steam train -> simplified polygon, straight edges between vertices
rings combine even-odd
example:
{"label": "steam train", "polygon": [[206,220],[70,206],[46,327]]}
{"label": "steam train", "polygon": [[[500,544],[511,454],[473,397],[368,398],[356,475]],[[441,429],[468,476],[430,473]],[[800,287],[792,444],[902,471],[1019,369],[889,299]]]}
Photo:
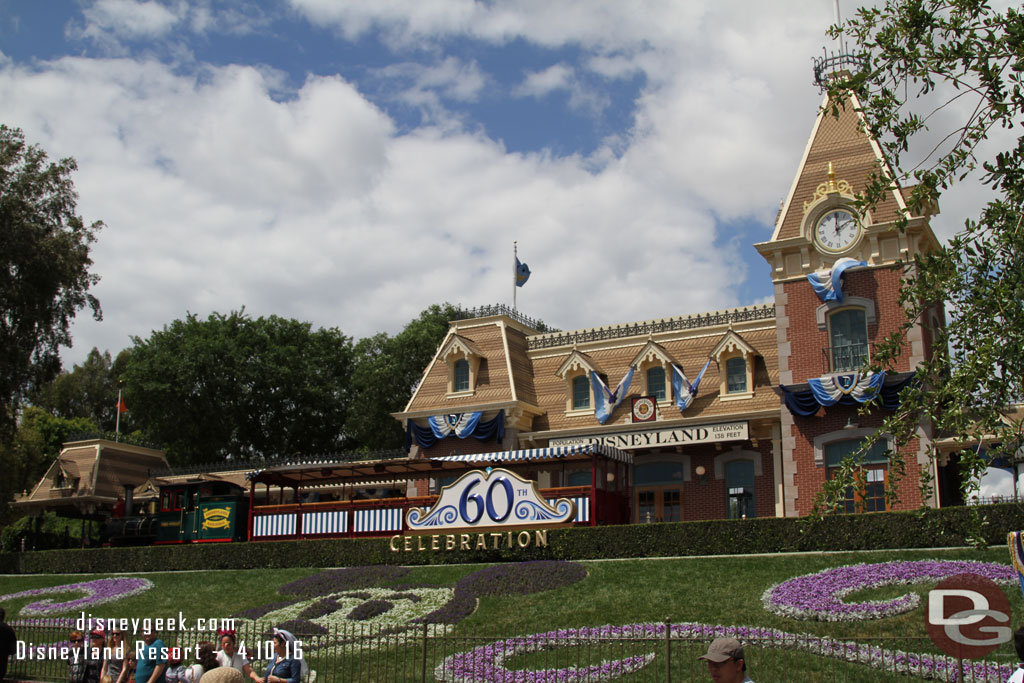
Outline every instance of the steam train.
{"label": "steam train", "polygon": [[111,518],[103,530],[102,543],[115,546],[132,545],[246,541],[249,502],[246,489],[231,482],[211,480],[199,480],[191,482],[160,485],[158,497],[143,506],[144,514]]}

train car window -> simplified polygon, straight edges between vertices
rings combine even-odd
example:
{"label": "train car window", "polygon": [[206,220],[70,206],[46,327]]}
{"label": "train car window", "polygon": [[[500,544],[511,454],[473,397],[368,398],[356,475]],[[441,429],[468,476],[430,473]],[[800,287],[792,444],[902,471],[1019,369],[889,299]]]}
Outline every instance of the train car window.
{"label": "train car window", "polygon": [[182,509],[184,505],[184,491],[180,489],[176,489],[174,493],[174,510],[177,511]]}
{"label": "train car window", "polygon": [[161,495],[161,502],[160,507],[161,511],[169,511],[171,508],[171,495],[170,491],[164,490]]}

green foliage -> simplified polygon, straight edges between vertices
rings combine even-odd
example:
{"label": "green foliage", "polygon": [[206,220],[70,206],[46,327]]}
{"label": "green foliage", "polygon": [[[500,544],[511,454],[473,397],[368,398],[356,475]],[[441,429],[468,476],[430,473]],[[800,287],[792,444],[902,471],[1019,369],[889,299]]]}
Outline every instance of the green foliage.
{"label": "green foliage", "polygon": [[148,339],[136,338],[124,371],[126,400],[136,425],[141,425],[151,440],[168,444],[168,456],[177,464],[208,462],[233,458],[285,457],[332,453],[345,449],[349,441],[342,432],[350,401],[351,340],[335,328],[313,330],[311,324],[275,316],[253,319],[241,311],[226,315],[214,313],[204,321],[192,314],[152,333]]}
{"label": "green foliage", "polygon": [[28,392],[55,377],[60,369],[59,348],[71,345],[70,323],[80,309],[88,306],[96,319],[101,319],[99,301],[88,291],[100,278],[88,271],[91,266],[90,248],[103,224],[97,221],[88,226],[75,214],[77,195],[70,175],[78,166],[69,158],[48,164],[46,153],[36,145],[27,145],[21,130],[0,125],[0,291],[0,444],[6,444],[13,435],[20,406]]}
{"label": "green foliage", "polygon": [[[81,541],[83,526],[93,545],[98,545],[99,540],[100,525],[94,522],[90,527],[84,520],[61,517],[49,511],[39,516],[39,534],[34,533],[37,517],[23,517],[5,526],[0,534],[0,552],[7,553],[20,551],[22,538],[26,540],[27,550],[37,550],[71,548],[78,548]],[[34,548],[30,544],[34,537]]]}
{"label": "green foliage", "polygon": [[[903,328],[878,345],[872,364],[875,369],[889,368],[908,346],[908,331],[922,323],[934,337],[933,355],[917,368],[919,384],[903,392],[901,408],[886,419],[882,430],[893,435],[900,448],[916,437],[919,426],[930,421],[936,434],[978,444],[977,436],[987,434],[986,452],[976,445],[960,455],[965,491],[969,496],[992,456],[1015,454],[1024,434],[1021,411],[1012,410],[1024,397],[1024,241],[1021,224],[1024,204],[1024,137],[1018,131],[1024,112],[1024,17],[1016,7],[995,13],[984,0],[889,0],[882,6],[865,8],[834,33],[843,33],[857,44],[866,64],[860,72],[833,80],[829,91],[831,108],[845,107],[851,93],[862,103],[867,127],[895,168],[878,170],[862,197],[862,206],[871,208],[888,195],[893,183],[913,187],[908,198],[909,216],[900,217],[894,228],[904,231],[911,216],[931,215],[942,192],[978,169],[989,200],[984,210],[947,244],[931,253],[915,257],[899,296],[909,318]],[[888,496],[893,497],[900,478],[890,473]],[[894,472],[905,466],[898,453],[893,453]],[[1000,128],[999,145],[989,139]],[[921,485],[926,492],[933,483],[925,480]]]}
{"label": "green foliage", "polygon": [[4,476],[0,478],[0,520],[6,520],[10,514],[7,508],[9,502],[15,495],[32,489],[50,466],[60,452],[62,445],[71,433],[96,431],[96,425],[86,418],[68,418],[56,417],[37,407],[29,406],[23,410],[13,440],[6,445],[0,445],[0,452],[4,457]]}
{"label": "green foliage", "polygon": [[360,340],[355,347],[355,359],[352,376],[352,389],[357,405],[350,413],[345,426],[346,433],[359,447],[373,450],[397,448],[404,444],[404,427],[389,414],[403,410],[417,384],[449,328],[449,321],[455,319],[456,310],[451,304],[430,306],[393,338],[384,333]]}
{"label": "green foliage", "polygon": [[[56,416],[66,418],[85,418],[93,422],[100,430],[114,432],[117,415],[116,411],[118,382],[130,356],[130,349],[123,350],[113,360],[109,351],[100,352],[97,348],[93,348],[81,364],[76,364],[70,372],[63,372],[51,382],[33,393],[31,399],[33,404],[43,408]],[[122,413],[120,424],[121,431],[130,431],[130,413]]]}
{"label": "green foliage", "polygon": [[391,552],[388,538],[283,541],[54,551],[0,555],[0,573],[115,572],[131,566],[136,571],[364,566],[381,564],[430,565],[550,559],[569,560],[750,554],[804,551],[837,551],[966,546],[979,528],[972,519],[975,511],[983,521],[980,529],[985,543],[1004,545],[1007,531],[1024,528],[1024,508],[1014,503],[973,508],[955,507],[920,511],[828,516],[815,521],[799,518],[769,518],[555,529],[548,531],[549,547],[506,548],[503,542],[496,550],[489,535],[487,550],[459,551],[430,550],[431,537],[424,537],[424,550],[418,550],[415,537],[411,542],[412,552]]}

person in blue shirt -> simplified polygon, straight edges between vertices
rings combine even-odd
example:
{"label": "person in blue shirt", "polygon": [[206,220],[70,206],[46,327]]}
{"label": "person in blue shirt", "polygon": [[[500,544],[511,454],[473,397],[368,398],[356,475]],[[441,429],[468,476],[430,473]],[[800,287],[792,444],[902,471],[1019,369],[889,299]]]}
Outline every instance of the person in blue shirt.
{"label": "person in blue shirt", "polygon": [[268,661],[264,671],[263,683],[300,683],[304,673],[300,654],[296,657],[296,637],[287,630],[274,629],[273,635],[274,647],[274,654]]}
{"label": "person in blue shirt", "polygon": [[158,638],[151,628],[143,630],[141,634],[146,645],[140,650],[136,666],[135,679],[136,683],[166,683],[164,674],[167,664],[166,654],[167,650],[162,640]]}

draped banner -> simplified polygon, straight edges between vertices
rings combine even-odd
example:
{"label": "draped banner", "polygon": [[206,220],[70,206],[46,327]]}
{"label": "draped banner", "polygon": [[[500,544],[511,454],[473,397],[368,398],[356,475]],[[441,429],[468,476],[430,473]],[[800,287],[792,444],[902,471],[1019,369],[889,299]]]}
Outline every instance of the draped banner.
{"label": "draped banner", "polygon": [[613,391],[609,390],[607,386],[596,372],[591,371],[591,382],[595,399],[595,415],[601,424],[605,424],[625,396],[632,381],[635,368],[631,366],[626,374]]}
{"label": "draped banner", "polygon": [[845,257],[837,260],[831,269],[810,273],[806,276],[821,301],[833,301],[842,302],[843,298],[842,285],[842,277],[845,271],[851,267],[868,265],[865,261],[858,261],[852,258]]}
{"label": "draped banner", "polygon": [[[1024,545],[1022,545],[1022,536],[1024,532],[1009,532],[1007,536],[1011,559],[1011,562],[1018,575],[1018,579],[1023,595],[1024,593]],[[1016,487],[1016,480],[1014,483]]]}
{"label": "draped banner", "polygon": [[486,421],[481,420],[481,412],[435,416],[428,417],[428,427],[421,427],[411,419],[407,420],[406,450],[410,449],[413,438],[421,448],[430,448],[440,439],[454,436],[465,439],[471,436],[481,441],[493,440],[500,442],[504,435],[504,410],[500,410],[493,419]]}
{"label": "draped banner", "polygon": [[[798,390],[780,384],[784,402],[792,414],[805,417],[813,415],[823,406],[842,405],[858,405],[877,395],[882,408],[891,411],[897,409],[900,403],[899,393],[909,384],[915,380],[915,373],[909,373],[901,379],[897,374],[897,379],[889,384],[885,384],[885,372],[874,375],[852,378],[850,374],[840,376],[848,379],[829,381],[834,378],[823,378],[809,380],[807,390]],[[818,384],[817,391],[814,383]]]}
{"label": "draped banner", "polygon": [[821,406],[832,406],[845,396],[849,396],[859,403],[863,403],[872,399],[877,393],[885,378],[885,371],[875,374],[870,371],[862,376],[860,372],[849,373],[809,379],[808,383],[815,398]]}
{"label": "draped banner", "polygon": [[675,405],[683,412],[689,407],[693,400],[697,395],[700,383],[711,361],[709,357],[706,363],[697,376],[694,382],[691,384],[680,367],[672,363],[673,373],[673,390],[675,397]]}
{"label": "draped banner", "polygon": [[465,438],[473,433],[482,415],[481,411],[476,412],[451,414],[428,417],[428,423],[434,435],[438,439],[445,438],[453,433],[459,438]]}

